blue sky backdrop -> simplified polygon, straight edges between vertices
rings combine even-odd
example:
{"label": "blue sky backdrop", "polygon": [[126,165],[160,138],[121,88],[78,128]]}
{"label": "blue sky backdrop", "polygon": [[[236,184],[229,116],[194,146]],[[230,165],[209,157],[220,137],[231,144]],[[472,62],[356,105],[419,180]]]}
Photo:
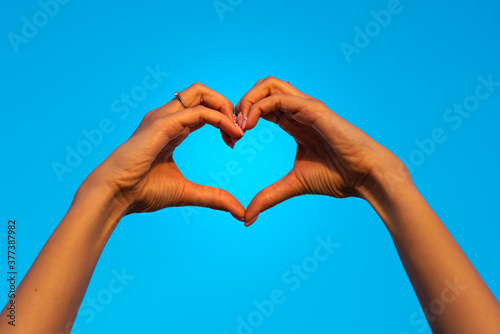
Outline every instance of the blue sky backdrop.
{"label": "blue sky backdrop", "polygon": [[[500,254],[498,206],[500,181],[497,175],[500,111],[500,87],[499,4],[495,2],[409,0],[335,1],[194,0],[190,1],[133,1],[25,0],[2,2],[0,13],[1,87],[2,185],[0,247],[6,248],[5,232],[8,218],[18,221],[19,277],[23,276],[66,211],[80,182],[133,132],[146,112],[173,99],[173,93],[199,81],[228,97],[235,104],[257,80],[272,75],[288,81],[306,93],[317,98],[405,160],[418,187],[458,241],[496,296],[500,297]],[[248,229],[228,214],[199,208],[170,208],[156,213],[127,216],[120,223],[100,259],[72,333],[314,333],[431,333],[384,224],[363,200],[306,196],[293,199],[262,214],[255,225]],[[282,177],[292,166],[295,150],[294,140],[264,120],[231,150],[224,145],[217,130],[207,126],[190,136],[173,155],[183,173],[194,182],[217,185],[229,191],[246,206],[259,190]]]}

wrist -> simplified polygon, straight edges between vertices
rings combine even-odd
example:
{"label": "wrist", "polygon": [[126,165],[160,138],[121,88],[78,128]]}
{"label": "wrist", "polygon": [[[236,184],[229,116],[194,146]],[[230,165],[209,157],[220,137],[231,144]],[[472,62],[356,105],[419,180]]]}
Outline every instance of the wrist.
{"label": "wrist", "polygon": [[380,163],[371,170],[369,175],[364,183],[359,187],[358,191],[362,198],[366,200],[373,207],[385,224],[391,234],[396,230],[394,213],[400,210],[401,206],[405,206],[405,203],[410,203],[414,200],[415,195],[420,196],[418,191],[415,186],[408,169],[397,157],[393,156]]}
{"label": "wrist", "polygon": [[117,192],[111,187],[104,182],[100,182],[92,172],[79,187],[67,212],[54,233],[51,238],[59,238],[62,234],[73,246],[82,248],[90,257],[97,256],[101,253],[107,242],[120,220],[126,213],[126,208],[117,197]]}
{"label": "wrist", "polygon": [[85,210],[99,214],[99,221],[102,223],[107,222],[112,225],[116,225],[127,212],[128,207],[117,188],[102,180],[96,168],[88,177],[87,177],[77,190],[72,203],[70,209]]}

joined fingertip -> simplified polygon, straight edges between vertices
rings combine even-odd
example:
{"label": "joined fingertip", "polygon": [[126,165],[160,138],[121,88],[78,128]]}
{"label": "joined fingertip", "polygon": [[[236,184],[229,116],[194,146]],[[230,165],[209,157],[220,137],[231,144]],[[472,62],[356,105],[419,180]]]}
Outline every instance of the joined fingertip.
{"label": "joined fingertip", "polygon": [[242,123],[241,128],[243,130],[245,130],[246,124],[247,124],[248,116],[245,116]]}
{"label": "joined fingertip", "polygon": [[240,217],[236,215],[231,213],[232,216],[237,220],[244,222],[244,218],[242,217]]}
{"label": "joined fingertip", "polygon": [[244,133],[241,127],[235,122],[234,124],[237,129],[239,130],[241,136],[245,135],[244,134]]}
{"label": "joined fingertip", "polygon": [[258,215],[256,216],[251,220],[247,222],[244,223],[245,227],[249,227],[251,225],[257,220],[258,216]]}

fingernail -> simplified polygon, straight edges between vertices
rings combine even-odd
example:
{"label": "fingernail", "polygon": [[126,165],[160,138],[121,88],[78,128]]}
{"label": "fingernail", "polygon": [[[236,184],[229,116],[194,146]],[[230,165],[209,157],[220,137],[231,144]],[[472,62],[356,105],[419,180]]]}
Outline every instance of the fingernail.
{"label": "fingernail", "polygon": [[239,217],[231,213],[232,216],[236,219],[240,221],[243,221],[244,223],[244,218]]}
{"label": "fingernail", "polygon": [[258,215],[255,217],[250,221],[245,223],[244,225],[247,227],[249,227],[251,225],[257,220],[258,216]]}
{"label": "fingernail", "polygon": [[237,118],[237,122],[240,126],[241,125],[242,115],[241,113],[240,113]]}
{"label": "fingernail", "polygon": [[244,133],[240,126],[236,123],[234,123],[236,127],[240,132],[241,136],[245,135],[244,134]]}
{"label": "fingernail", "polygon": [[245,119],[244,117],[243,122],[241,126],[242,130],[245,130],[246,125],[248,117],[249,116],[245,116]]}

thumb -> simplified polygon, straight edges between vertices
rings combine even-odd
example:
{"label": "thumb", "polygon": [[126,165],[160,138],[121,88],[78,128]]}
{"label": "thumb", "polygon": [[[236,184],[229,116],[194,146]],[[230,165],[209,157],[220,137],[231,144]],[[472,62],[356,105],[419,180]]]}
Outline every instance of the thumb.
{"label": "thumb", "polygon": [[184,190],[184,199],[180,205],[183,206],[196,206],[209,208],[224,211],[231,213],[233,217],[241,221],[244,221],[245,209],[241,203],[236,198],[226,191],[218,188],[200,185],[189,181]]}
{"label": "thumb", "polygon": [[253,224],[260,213],[288,199],[304,194],[299,181],[292,169],[288,174],[278,181],[257,193],[248,206],[245,215],[245,226],[249,226]]}

